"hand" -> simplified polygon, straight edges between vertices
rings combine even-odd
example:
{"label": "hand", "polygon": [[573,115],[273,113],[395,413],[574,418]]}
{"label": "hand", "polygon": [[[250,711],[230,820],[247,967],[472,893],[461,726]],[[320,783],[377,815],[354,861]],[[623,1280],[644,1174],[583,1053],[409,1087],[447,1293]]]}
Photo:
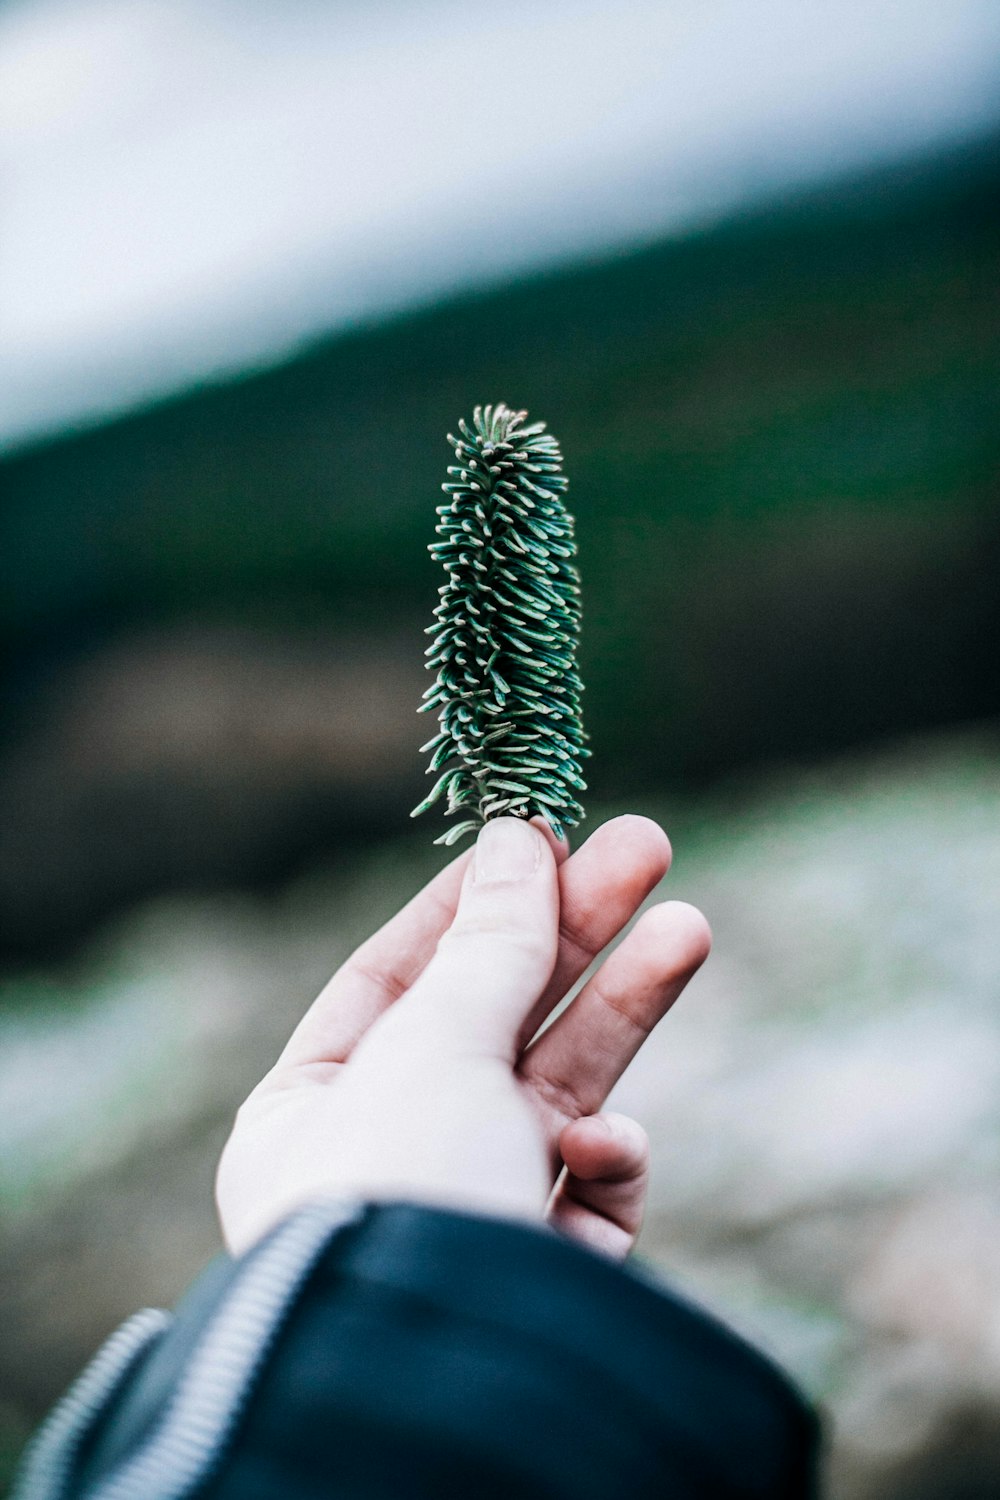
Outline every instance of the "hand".
{"label": "hand", "polygon": [[572,856],[545,828],[507,817],[486,824],[474,849],[456,859],[342,966],[304,1017],[277,1063],[242,1106],[220,1162],[216,1194],[224,1236],[233,1252],[243,1251],[288,1211],[316,1197],[401,1198],[549,1223],[594,1248],[623,1258],[639,1232],[645,1196],[649,1147],[641,1127],[623,1116],[598,1114],[608,1094],[648,1035],[707,955],[711,937],[702,914],[680,902],[650,907],[559,1017],[538,1037],[538,1028],[599,953],[621,931],[668,868],[671,848],[661,829],[645,818],[621,817],[601,826]]}

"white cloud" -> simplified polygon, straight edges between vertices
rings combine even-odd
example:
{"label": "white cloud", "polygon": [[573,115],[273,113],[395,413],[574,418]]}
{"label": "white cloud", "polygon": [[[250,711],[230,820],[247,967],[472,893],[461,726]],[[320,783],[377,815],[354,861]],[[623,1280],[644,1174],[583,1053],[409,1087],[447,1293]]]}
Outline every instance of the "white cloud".
{"label": "white cloud", "polygon": [[996,82],[997,13],[985,4],[848,0],[836,6],[795,0],[621,1],[615,7],[577,0],[513,0],[502,9],[480,3],[284,3],[280,0],[24,0],[0,15],[0,170],[5,219],[0,245],[0,440],[94,414],[268,356],[317,331],[549,260],[687,225],[762,191],[950,137],[991,116]]}

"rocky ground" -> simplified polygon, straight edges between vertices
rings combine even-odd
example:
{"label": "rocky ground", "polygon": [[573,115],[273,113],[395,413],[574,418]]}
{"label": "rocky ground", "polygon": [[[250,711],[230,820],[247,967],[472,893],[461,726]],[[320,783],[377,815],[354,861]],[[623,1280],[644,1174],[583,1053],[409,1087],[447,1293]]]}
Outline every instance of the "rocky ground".
{"label": "rocky ground", "polygon": [[[658,1268],[768,1345],[813,1393],[828,1417],[830,1500],[984,1500],[1000,1491],[1000,757],[995,734],[943,738],[745,786],[699,806],[647,807],[671,827],[677,856],[668,891],[704,906],[717,935],[714,957],[622,1083],[617,1102],[645,1120],[655,1143],[655,1186],[641,1253]],[[0,1012],[0,1425],[9,1463],[28,1427],[112,1325],[140,1304],[170,1301],[218,1243],[211,1208],[212,1166],[235,1104],[268,1063],[294,1019],[338,960],[436,866],[440,855],[423,836],[374,851],[350,870],[319,871],[268,900],[156,900],[108,930],[70,965],[8,978]]]}

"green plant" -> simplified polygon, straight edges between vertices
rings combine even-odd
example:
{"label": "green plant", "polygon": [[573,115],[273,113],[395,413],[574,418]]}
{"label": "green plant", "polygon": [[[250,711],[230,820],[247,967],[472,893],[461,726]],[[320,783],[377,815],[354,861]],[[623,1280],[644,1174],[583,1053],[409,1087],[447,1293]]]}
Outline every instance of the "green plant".
{"label": "green plant", "polygon": [[447,435],[457,459],[443,488],[450,499],[438,508],[437,540],[428,548],[449,574],[441,590],[427,666],[438,674],[419,711],[439,710],[440,731],[421,749],[432,754],[427,773],[442,772],[413,817],[446,798],[446,813],[473,813],[434,842],[450,845],[495,815],[543,816],[558,836],[584,816],[575,794],[585,789],[579,761],[587,754],[580,710],[581,684],[574,658],[580,629],[580,593],[572,519],[561,498],[567,487],[559,445],[540,422],[524,425],[527,414],[501,405],[476,408],[471,426],[460,421],[460,436]]}

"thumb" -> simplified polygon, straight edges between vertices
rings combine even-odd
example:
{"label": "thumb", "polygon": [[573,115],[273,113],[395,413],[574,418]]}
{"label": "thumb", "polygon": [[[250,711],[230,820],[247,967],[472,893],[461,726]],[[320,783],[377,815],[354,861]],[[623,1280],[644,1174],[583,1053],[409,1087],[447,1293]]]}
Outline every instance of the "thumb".
{"label": "thumb", "polygon": [[412,1018],[432,1012],[442,1025],[436,1029],[463,1045],[474,1044],[513,1057],[519,1029],[552,975],[557,952],[559,907],[557,866],[550,842],[526,820],[502,816],[486,823],[481,831],[462,888],[454,921],[439,942],[436,953],[401,1004]]}

